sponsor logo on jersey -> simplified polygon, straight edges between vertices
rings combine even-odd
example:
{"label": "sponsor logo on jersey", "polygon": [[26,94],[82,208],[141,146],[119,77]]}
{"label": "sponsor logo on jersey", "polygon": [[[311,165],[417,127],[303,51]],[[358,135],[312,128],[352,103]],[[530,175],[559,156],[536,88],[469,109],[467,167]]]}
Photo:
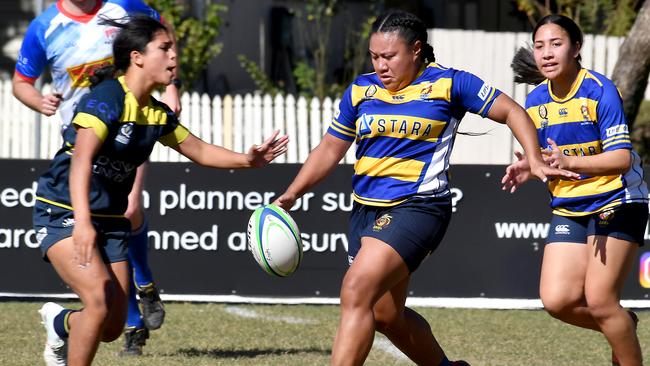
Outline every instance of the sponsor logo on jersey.
{"label": "sponsor logo on jersey", "polygon": [[629,132],[628,125],[626,124],[623,124],[615,126],[606,129],[606,136],[609,137],[620,134],[628,134]]}
{"label": "sponsor logo on jersey", "polygon": [[373,84],[374,85],[371,85],[366,89],[365,94],[364,94],[366,98],[372,98],[376,93],[378,89],[377,90],[377,86]]}
{"label": "sponsor logo on jersey", "polygon": [[105,43],[110,44],[112,44],[118,32],[118,28],[114,27],[109,27],[104,30],[104,33],[107,40]]}
{"label": "sponsor logo on jersey", "polygon": [[62,225],[64,227],[69,227],[74,226],[75,222],[74,218],[67,218],[63,220]]}
{"label": "sponsor logo on jersey", "polygon": [[384,214],[376,220],[374,225],[373,227],[373,231],[377,232],[390,225],[392,217],[388,214]]}
{"label": "sponsor logo on jersey", "polygon": [[359,134],[362,135],[371,134],[372,130],[371,126],[374,120],[374,116],[368,116],[368,115],[364,113],[359,119],[360,123]]}
{"label": "sponsor logo on jersey", "polygon": [[113,58],[114,57],[110,56],[103,59],[71,67],[66,70],[71,81],[71,88],[81,88],[88,87],[91,85],[89,77],[95,74],[93,73],[98,69],[113,63]]}
{"label": "sponsor logo on jersey", "polygon": [[116,141],[125,145],[129,143],[131,136],[133,132],[133,123],[126,123],[121,127],[119,132],[115,139]]}
{"label": "sponsor logo on jersey", "polygon": [[488,96],[491,89],[492,88],[488,85],[484,83],[479,91],[477,95],[482,101],[485,101]]}
{"label": "sponsor logo on jersey", "polygon": [[403,95],[394,95],[393,94],[392,99],[396,101],[401,101],[405,99],[405,96]]}
{"label": "sponsor logo on jersey", "polygon": [[555,230],[555,234],[558,235],[567,235],[571,234],[569,225],[561,224],[560,225],[556,225]]}
{"label": "sponsor logo on jersey", "polygon": [[560,108],[559,111],[559,115],[560,117],[564,117],[568,116],[568,112],[567,108]]}

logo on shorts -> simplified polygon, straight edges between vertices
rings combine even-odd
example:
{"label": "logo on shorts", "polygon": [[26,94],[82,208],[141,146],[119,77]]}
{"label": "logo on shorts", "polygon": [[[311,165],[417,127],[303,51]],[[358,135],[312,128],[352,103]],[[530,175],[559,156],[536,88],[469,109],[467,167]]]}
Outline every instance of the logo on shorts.
{"label": "logo on shorts", "polygon": [[374,225],[373,227],[373,231],[377,232],[390,225],[392,217],[388,214],[384,214],[376,220]]}
{"label": "logo on shorts", "polygon": [[609,209],[602,212],[598,214],[599,219],[600,219],[598,223],[601,227],[607,226],[611,220],[612,220],[615,215],[615,211],[613,209]]}
{"label": "logo on shorts", "polygon": [[128,144],[131,138],[131,136],[133,132],[133,123],[126,123],[120,128],[120,132],[119,133],[115,139],[116,141],[126,145],[127,144]]}
{"label": "logo on shorts", "polygon": [[39,246],[40,246],[43,240],[47,235],[47,228],[45,227],[41,227],[43,228],[39,229],[36,235],[36,239]]}
{"label": "logo on shorts", "polygon": [[561,224],[560,225],[556,225],[555,230],[555,234],[558,235],[570,235],[571,231],[570,232],[570,227],[569,225]]}
{"label": "logo on shorts", "polygon": [[646,252],[641,255],[640,260],[639,271],[639,281],[642,287],[646,288],[650,288],[650,252]]}
{"label": "logo on shorts", "polygon": [[348,263],[350,266],[353,262],[355,257],[350,255],[348,255]]}
{"label": "logo on shorts", "polygon": [[69,227],[74,226],[75,222],[74,218],[67,218],[63,220],[62,225],[64,227]]}

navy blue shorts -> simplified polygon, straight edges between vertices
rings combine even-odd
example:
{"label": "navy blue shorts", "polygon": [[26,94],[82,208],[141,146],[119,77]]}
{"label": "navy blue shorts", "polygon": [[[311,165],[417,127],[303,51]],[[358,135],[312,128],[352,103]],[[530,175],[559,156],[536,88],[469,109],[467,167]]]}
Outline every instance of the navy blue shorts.
{"label": "navy blue shorts", "polygon": [[452,207],[450,197],[441,198],[427,197],[414,197],[395,206],[387,207],[379,207],[363,205],[355,202],[350,218],[348,253],[348,258],[350,265],[360,249],[362,237],[373,237],[390,245],[402,258],[411,272],[415,271],[424,259],[438,247],[446,231],[451,217]]}
{"label": "navy blue shorts", "polygon": [[[37,200],[36,201],[33,213],[33,220],[37,238],[43,259],[49,262],[47,255],[48,249],[58,242],[66,238],[71,237],[74,226],[74,217],[72,211]],[[97,232],[97,245],[102,258],[105,263],[113,263],[127,260],[127,244],[131,229],[129,221],[125,218],[102,218],[92,217],[92,222]]]}
{"label": "navy blue shorts", "polygon": [[625,204],[597,213],[585,216],[570,217],[566,216],[553,215],[549,229],[549,234],[546,243],[562,242],[581,243],[587,244],[587,237],[593,235],[611,237],[636,243],[640,246],[644,246],[644,235],[648,217],[648,205],[640,203],[633,203],[631,204]]}

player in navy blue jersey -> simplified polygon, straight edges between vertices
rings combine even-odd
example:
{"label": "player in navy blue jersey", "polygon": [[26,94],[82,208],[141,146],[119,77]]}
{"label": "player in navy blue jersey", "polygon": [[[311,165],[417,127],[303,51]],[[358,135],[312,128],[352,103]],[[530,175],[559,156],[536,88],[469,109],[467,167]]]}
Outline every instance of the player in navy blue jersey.
{"label": "player in navy blue jersey", "polygon": [[426,257],[436,249],[446,231],[451,215],[451,195],[448,183],[449,158],[459,123],[465,113],[470,112],[507,124],[524,147],[533,165],[534,175],[543,180],[556,175],[572,176],[572,173],[545,166],[537,146],[535,131],[525,111],[510,98],[470,73],[441,66],[435,62],[433,50],[427,42],[427,30],[422,21],[411,13],[392,11],[381,16],[373,23],[369,46],[374,72],[357,77],[343,95],[337,113],[322,141],[311,153],[295,179],[276,203],[289,210],[297,199],[326,176],[340,161],[352,143],[356,143],[356,163],[352,182],[355,203],[351,214],[348,247],[350,267],[344,277],[340,292],[341,316],[332,351],[331,365],[360,365],[365,361],[372,344],[375,330],[384,334],[417,365],[467,365],[462,361],[450,362],[434,337],[427,320],[405,305],[411,275]]}
{"label": "player in navy blue jersey", "polygon": [[[13,81],[13,90],[16,97],[27,106],[48,116],[58,112],[61,119],[61,132],[71,123],[75,107],[82,96],[90,91],[90,78],[97,69],[112,63],[112,44],[117,28],[101,23],[102,17],[117,18],[136,14],[147,15],[162,21],[160,14],[140,0],[58,0],[30,23],[20,50]],[[164,319],[164,308],[155,285],[153,276],[148,264],[148,246],[147,225],[141,201],[144,172],[146,164],[139,166],[134,187],[129,197],[129,205],[124,215],[131,221],[132,233],[129,238],[129,262],[133,279],[132,289],[129,293],[129,310],[126,326],[124,355],[140,355],[150,330],[160,328]],[[178,114],[180,110],[179,91],[173,83],[166,87],[161,100]],[[34,86],[36,79],[49,67],[54,93],[43,95]],[[136,297],[137,291],[142,307],[142,317]]]}
{"label": "player in navy blue jersey", "polygon": [[[540,286],[540,295],[545,308],[552,316],[572,325],[603,332],[612,348],[614,365],[642,365],[642,354],[635,330],[638,319],[634,313],[625,311],[620,304],[620,295],[626,278],[632,269],[638,246],[643,244],[648,215],[648,189],[644,181],[640,157],[633,149],[620,95],[614,83],[597,72],[583,68],[580,63],[580,52],[583,40],[581,29],[568,17],[550,14],[539,21],[532,34],[534,48],[532,54],[521,49],[513,62],[519,80],[530,83],[541,82],[528,94],[526,108],[536,127],[540,146],[544,151],[549,165],[580,173],[579,179],[571,180],[556,179],[548,182],[553,214],[543,258]],[[519,161],[509,166],[503,179],[504,188],[513,192],[529,178],[527,160],[518,153]],[[532,70],[524,65],[537,65]]]}
{"label": "player in navy blue jersey", "polygon": [[77,312],[48,302],[43,308],[44,321],[48,335],[46,350],[57,356],[49,359],[49,365],[90,365],[101,341],[109,342],[119,338],[127,312],[127,298],[129,277],[126,245],[130,232],[130,224],[124,215],[138,166],[147,160],[156,141],[171,147],[198,164],[218,168],[246,168],[263,166],[286,151],[287,136],[278,138],[278,130],[261,145],[252,147],[247,153],[238,153],[201,141],[181,125],[172,110],[151,96],[152,90],[171,83],[176,65],[176,56],[168,30],[159,21],[142,15],[123,23],[106,19],[106,23],[120,29],[113,43],[114,68],[123,76],[101,82],[79,100],[71,123],[63,132],[64,142],[48,169],[39,179],[34,214],[34,223],[43,256],[50,261],[61,278],[78,296],[84,307]]}

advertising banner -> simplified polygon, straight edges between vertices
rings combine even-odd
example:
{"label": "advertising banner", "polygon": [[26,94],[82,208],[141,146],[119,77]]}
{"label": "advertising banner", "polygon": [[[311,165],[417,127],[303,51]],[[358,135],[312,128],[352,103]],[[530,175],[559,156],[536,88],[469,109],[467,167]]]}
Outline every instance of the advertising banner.
{"label": "advertising banner", "polygon": [[[273,200],[281,194],[299,170],[300,165],[274,164],[262,169],[242,170],[219,170],[200,167],[190,163],[151,163],[148,169],[144,199],[149,222],[150,264],[159,287],[165,294],[222,295],[327,298],[338,297],[340,283],[347,266],[347,218],[352,207],[351,188],[352,166],[342,164],[327,178],[297,202],[291,213],[302,233],[304,256],[302,264],[295,274],[286,278],[272,277],[260,269],[247,249],[246,230],[248,219],[254,209]],[[495,298],[536,299],[544,244],[549,228],[550,212],[546,190],[541,182],[530,182],[514,194],[502,191],[500,183],[504,166],[462,165],[453,167],[450,172],[454,209],[450,226],[440,247],[425,261],[414,275],[409,294],[416,297]],[[50,162],[27,160],[0,160],[0,167],[4,173],[0,177],[0,293],[37,294],[54,294],[69,293],[50,265],[41,259],[31,221],[36,181]],[[623,299],[646,299],[650,291],[650,244],[639,250],[637,260],[623,292]]]}

